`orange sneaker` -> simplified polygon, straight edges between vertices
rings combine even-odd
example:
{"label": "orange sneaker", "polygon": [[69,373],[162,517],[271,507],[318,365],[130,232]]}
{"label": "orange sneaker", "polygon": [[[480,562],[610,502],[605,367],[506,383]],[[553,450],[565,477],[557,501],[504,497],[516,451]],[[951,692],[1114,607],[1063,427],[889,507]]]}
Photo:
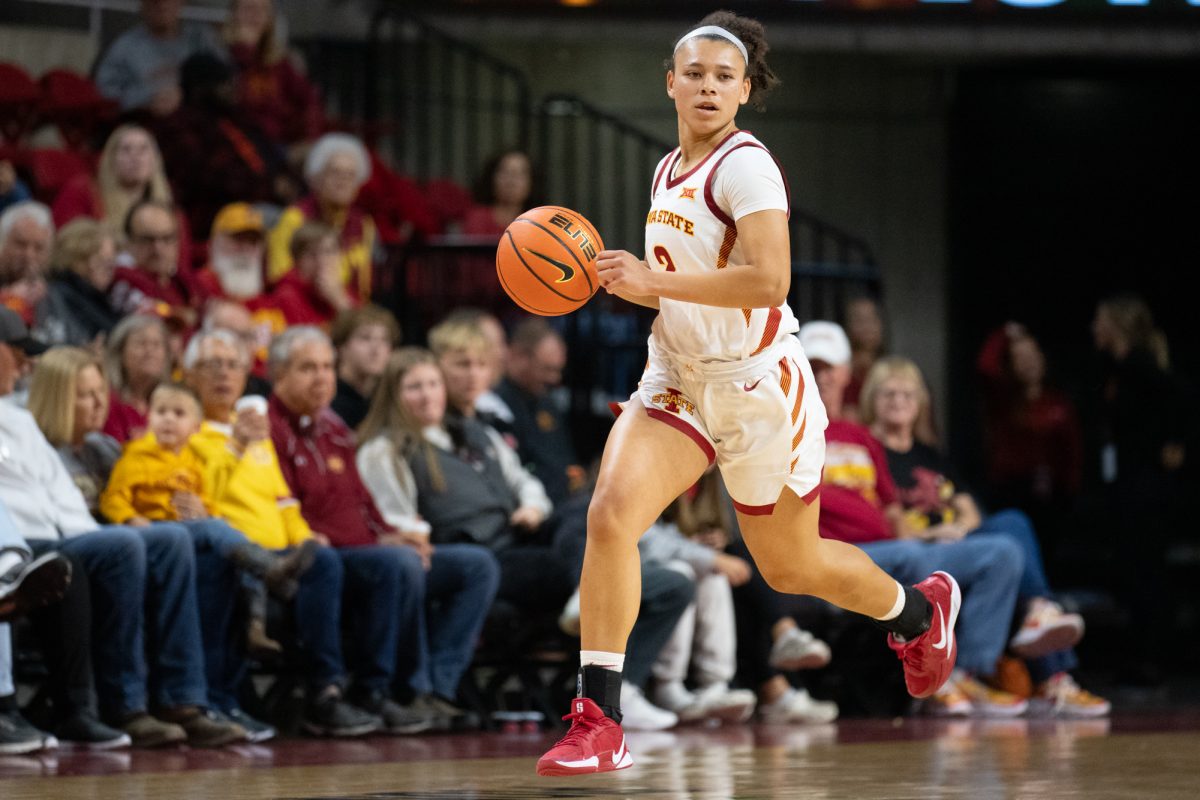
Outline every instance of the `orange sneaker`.
{"label": "orange sneaker", "polygon": [[633,765],[633,759],[627,748],[624,734],[621,726],[605,715],[593,701],[587,698],[576,698],[572,703],[572,712],[562,718],[572,722],[570,729],[537,763],[537,774],[541,776],[567,776],[611,771],[628,768]]}
{"label": "orange sneaker", "polygon": [[1106,717],[1111,712],[1111,703],[1107,700],[1082,689],[1069,673],[1061,672],[1039,684],[1032,700],[1034,712],[1045,715],[1080,718]]}
{"label": "orange sneaker", "polygon": [[973,712],[981,716],[996,717],[1015,717],[1025,713],[1028,708],[1028,701],[1013,694],[992,687],[975,678],[957,671],[952,680],[960,691],[967,697],[971,704]]}
{"label": "orange sneaker", "polygon": [[921,713],[931,716],[940,717],[965,717],[970,715],[973,709],[970,700],[958,687],[955,681],[951,680],[947,682],[930,697],[925,699],[921,706]]}

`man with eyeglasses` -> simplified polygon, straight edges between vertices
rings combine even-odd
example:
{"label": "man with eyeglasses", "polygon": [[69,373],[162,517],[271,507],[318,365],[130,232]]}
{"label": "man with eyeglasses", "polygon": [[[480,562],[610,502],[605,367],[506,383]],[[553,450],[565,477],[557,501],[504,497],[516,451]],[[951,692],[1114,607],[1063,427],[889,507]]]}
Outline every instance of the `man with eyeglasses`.
{"label": "man with eyeglasses", "polygon": [[155,200],[143,200],[134,205],[127,215],[124,228],[128,242],[127,252],[134,266],[123,266],[116,270],[110,293],[111,304],[120,314],[150,313],[165,317],[168,322],[184,328],[191,328],[196,324],[195,293],[189,281],[177,273],[179,239],[178,224],[174,208],[168,203]]}

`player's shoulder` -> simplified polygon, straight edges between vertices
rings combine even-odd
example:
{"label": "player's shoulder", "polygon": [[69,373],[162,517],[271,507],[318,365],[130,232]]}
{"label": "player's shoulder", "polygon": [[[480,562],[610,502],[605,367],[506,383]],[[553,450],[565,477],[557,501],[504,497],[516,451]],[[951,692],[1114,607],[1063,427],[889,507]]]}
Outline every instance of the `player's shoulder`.
{"label": "player's shoulder", "polygon": [[720,154],[720,164],[725,165],[733,163],[740,167],[758,165],[762,168],[769,166],[778,169],[778,162],[766,145],[749,131],[739,131],[728,140],[723,147],[724,153]]}

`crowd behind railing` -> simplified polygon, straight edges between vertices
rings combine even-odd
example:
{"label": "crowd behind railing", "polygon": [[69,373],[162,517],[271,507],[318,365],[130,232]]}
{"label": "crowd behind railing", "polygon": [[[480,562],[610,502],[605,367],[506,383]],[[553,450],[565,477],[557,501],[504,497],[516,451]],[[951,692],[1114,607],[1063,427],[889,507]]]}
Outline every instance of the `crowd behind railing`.
{"label": "crowd behind railing", "polygon": [[[178,21],[179,2],[143,0],[140,21],[99,58],[92,88],[75,92],[83,115],[54,114],[45,80],[23,101],[4,101],[5,139],[0,165],[0,620],[19,620],[16,651],[38,650],[46,671],[27,718],[17,706],[9,625],[0,628],[0,753],[32,752],[65,741],[89,748],[223,745],[275,736],[277,722],[252,693],[251,671],[295,674],[305,698],[300,728],[316,736],[407,734],[480,725],[491,701],[462,692],[482,651],[518,660],[539,647],[574,651],[593,455],[579,456],[559,389],[569,356],[563,336],[542,319],[499,319],[488,310],[500,296],[489,260],[465,256],[461,300],[482,309],[425,307],[428,349],[401,345],[398,319],[373,302],[385,246],[446,234],[493,238],[539,197],[531,159],[511,150],[485,164],[475,195],[447,181],[418,187],[323,115],[319,96],[278,36],[270,0],[235,0],[222,32]],[[988,492],[976,495],[938,448],[928,386],[914,361],[884,354],[879,303],[864,296],[847,305],[844,323],[812,321],[799,332],[831,420],[821,497],[821,535],[858,544],[897,580],[912,582],[939,568],[953,573],[964,589],[956,675],[922,709],[931,714],[1106,716],[1110,705],[1073,678],[1085,620],[1056,601],[1040,548],[1085,486],[1085,439],[1071,398],[1053,388],[1036,338],[1015,322],[996,332],[978,358],[987,404]],[[655,730],[704,719],[802,724],[836,719],[839,706],[804,676],[841,668],[826,632],[862,621],[831,620],[823,604],[776,594],[741,544],[718,474],[708,474],[644,536],[641,611],[629,643],[622,702],[627,728]],[[1096,429],[1107,514],[1124,579],[1112,588],[1134,619],[1127,642],[1132,668],[1152,672],[1164,648],[1162,578],[1173,477],[1185,463],[1181,414],[1162,342],[1140,300],[1119,296],[1099,305],[1093,333],[1107,364]],[[70,117],[88,133],[63,140],[74,174],[49,174],[24,137]],[[398,291],[420,306],[422,279],[414,273]]]}

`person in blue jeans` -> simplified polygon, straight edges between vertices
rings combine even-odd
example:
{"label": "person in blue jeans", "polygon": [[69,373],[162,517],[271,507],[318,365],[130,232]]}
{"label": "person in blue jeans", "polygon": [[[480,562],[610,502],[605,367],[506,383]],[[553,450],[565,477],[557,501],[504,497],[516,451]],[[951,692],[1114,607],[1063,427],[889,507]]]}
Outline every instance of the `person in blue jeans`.
{"label": "person in blue jeans", "polygon": [[[179,524],[159,523],[140,530],[117,526],[100,526],[89,512],[84,498],[29,412],[0,399],[0,497],[35,556],[53,550],[80,562],[90,581],[97,684],[101,712],[132,738],[134,746],[160,746],[186,741],[194,746],[215,747],[246,739],[244,729],[209,713],[202,634],[197,604],[195,559],[191,535]],[[146,627],[152,634],[151,664],[146,664]],[[154,698],[149,697],[147,688],[150,669],[154,674]],[[153,699],[156,716],[148,714]]]}
{"label": "person in blue jeans", "polygon": [[912,536],[926,540],[970,543],[982,537],[1003,537],[1020,547],[1024,559],[1017,592],[1017,606],[1022,620],[1007,646],[1014,654],[1026,660],[1034,688],[1033,701],[1039,710],[1065,716],[1103,716],[1111,709],[1108,702],[1078,687],[1070,673],[1079,666],[1073,647],[1082,637],[1085,623],[1080,615],[1067,612],[1054,601],[1037,537],[1028,515],[1014,508],[983,516],[974,498],[948,459],[928,442],[919,441],[916,431],[932,428],[921,421],[929,415],[928,391],[920,368],[908,358],[890,357],[879,360],[868,373],[862,392],[861,414],[882,446],[904,510],[899,523]]}

